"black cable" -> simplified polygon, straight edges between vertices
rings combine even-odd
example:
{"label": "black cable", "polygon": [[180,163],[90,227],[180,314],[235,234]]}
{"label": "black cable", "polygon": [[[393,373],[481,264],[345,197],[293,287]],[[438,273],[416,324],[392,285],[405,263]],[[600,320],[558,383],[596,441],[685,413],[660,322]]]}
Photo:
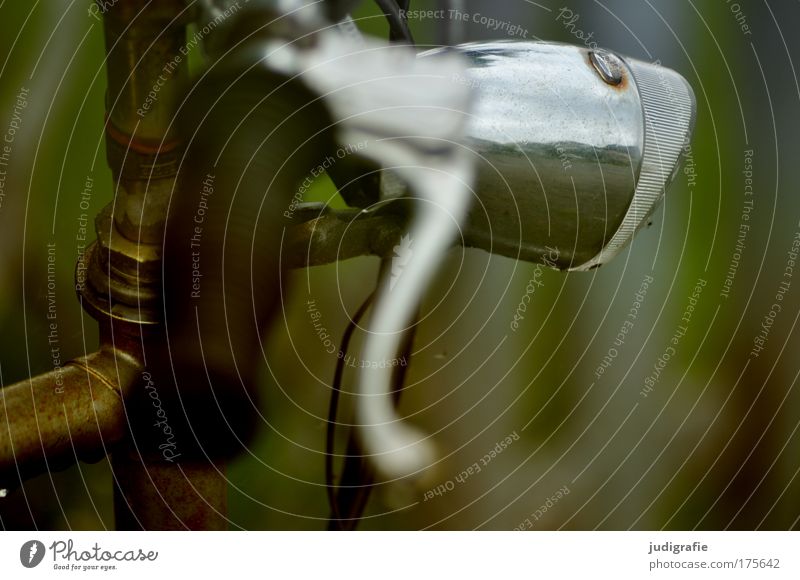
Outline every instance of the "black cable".
{"label": "black cable", "polygon": [[[375,475],[371,464],[363,457],[354,428],[350,430],[344,465],[332,510],[332,517],[328,525],[328,530],[353,530],[358,524],[362,516],[372,490]],[[411,354],[416,328],[415,323],[406,333],[403,340],[402,356],[407,365],[398,365],[393,369],[392,384],[392,392],[395,405],[399,404]]]}
{"label": "black cable", "polygon": [[376,4],[380,7],[387,19],[390,28],[389,37],[392,42],[404,42],[411,45],[415,44],[412,33],[411,34],[405,14],[407,8],[408,2],[404,2],[405,7],[402,10],[397,0],[375,0]]}
{"label": "black cable", "polygon": [[343,335],[341,349],[343,357],[338,358],[332,386],[332,392],[329,405],[326,439],[326,448],[325,469],[326,485],[329,502],[334,513],[334,519],[339,521],[335,492],[333,469],[333,462],[335,438],[336,420],[338,412],[338,405],[340,397],[343,373],[350,342],[354,331],[363,316],[372,303],[374,296],[374,291],[365,300],[352,318]]}
{"label": "black cable", "polygon": [[452,7],[449,0],[437,0],[435,9],[443,11],[447,17],[439,19],[436,29],[436,43],[442,46],[447,46],[451,45],[451,25],[449,18],[450,13],[448,10]]}
{"label": "black cable", "polygon": [[463,41],[463,20],[458,16],[464,14],[464,5],[463,0],[437,0],[437,9],[441,10],[445,13],[446,17],[439,20],[439,25],[437,28],[437,42],[442,46],[451,46],[459,44]]}

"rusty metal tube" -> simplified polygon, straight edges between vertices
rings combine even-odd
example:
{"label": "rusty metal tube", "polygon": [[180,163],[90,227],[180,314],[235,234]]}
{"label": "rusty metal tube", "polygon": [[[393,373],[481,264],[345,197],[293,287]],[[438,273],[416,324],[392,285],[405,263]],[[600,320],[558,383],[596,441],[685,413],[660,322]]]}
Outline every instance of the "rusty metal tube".
{"label": "rusty metal tube", "polygon": [[198,42],[187,42],[186,27],[193,12],[183,0],[124,0],[104,11],[108,79],[106,140],[108,161],[117,186],[114,214],[114,222],[118,230],[129,239],[154,244],[160,244],[168,200],[173,188],[180,156],[180,143],[172,127],[177,106],[184,96],[189,74],[189,48]]}
{"label": "rusty metal tube", "polygon": [[144,458],[130,445],[112,454],[112,465],[115,476],[115,524],[117,530],[225,530],[227,526],[227,481],[224,462],[215,463],[200,460],[188,461],[173,464],[162,459],[150,457]]}
{"label": "rusty metal tube", "polygon": [[[95,277],[109,273],[108,279],[93,288],[94,295],[109,295],[112,303],[95,308],[100,314],[126,320],[128,334],[136,337],[149,327],[140,344],[150,361],[162,350],[161,259],[164,227],[171,196],[176,194],[176,176],[183,156],[181,139],[174,125],[174,114],[185,95],[189,74],[189,51],[200,42],[200,31],[187,40],[187,25],[196,14],[195,5],[184,0],[122,0],[104,12],[109,84],[107,104],[107,156],[116,187],[112,219],[98,219],[99,260],[95,265]],[[130,434],[111,457],[115,483],[115,510],[118,529],[223,529],[226,524],[226,485],[223,467],[204,461],[204,444],[195,442],[183,419],[182,400],[165,387],[159,396],[158,389],[165,383],[149,381],[149,372],[143,372],[141,388],[134,389],[126,400]],[[159,438],[169,429],[169,445],[181,444],[181,451],[170,454],[158,452]],[[154,402],[160,414],[153,420]]]}
{"label": "rusty metal tube", "polygon": [[389,208],[385,211],[366,212],[359,210],[331,210],[327,208],[322,209],[316,204],[307,204],[309,208],[295,211],[299,216],[298,223],[287,228],[283,246],[282,265],[288,268],[302,268],[328,264],[357,257],[370,255],[384,257],[390,254],[400,238],[408,218],[400,209]]}
{"label": "rusty metal tube", "polygon": [[15,488],[24,480],[42,472],[64,469],[79,460],[90,462],[98,461],[128,433],[122,399],[138,376],[139,366],[135,359],[114,349],[107,348],[67,363],[64,367],[5,388],[0,390],[0,488]]}

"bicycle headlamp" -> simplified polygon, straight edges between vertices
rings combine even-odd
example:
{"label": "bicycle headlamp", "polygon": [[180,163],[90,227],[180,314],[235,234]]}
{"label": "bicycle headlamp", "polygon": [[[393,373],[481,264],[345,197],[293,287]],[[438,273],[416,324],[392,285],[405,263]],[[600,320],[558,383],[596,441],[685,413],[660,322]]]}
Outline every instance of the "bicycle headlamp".
{"label": "bicycle headlamp", "polygon": [[[449,81],[469,86],[475,99],[471,107],[460,110],[466,119],[461,148],[475,169],[471,208],[460,224],[464,244],[514,258],[582,272],[606,263],[624,247],[650,218],[677,172],[683,149],[688,142],[694,125],[695,103],[691,88],[679,74],[657,65],[620,57],[609,52],[559,44],[532,42],[489,42],[432,50],[419,56],[420,61],[455,53],[465,57],[466,68]],[[424,469],[427,446],[412,443],[391,421],[394,416],[369,412],[373,427],[361,426],[363,442],[384,475],[409,475]],[[408,182],[389,170],[381,175],[380,195],[385,201],[408,195]],[[381,336],[374,336],[367,342],[365,360],[393,354],[397,349]],[[424,290],[422,279],[411,297],[386,294],[386,301],[416,303]],[[361,372],[360,385],[363,394],[378,380],[378,373]],[[342,195],[354,194],[351,199],[370,199],[363,188],[353,187]],[[417,135],[410,123],[406,134]],[[389,399],[383,382],[384,401]],[[363,410],[373,406],[362,401]]]}
{"label": "bicycle headlamp", "polygon": [[[616,255],[648,220],[661,201],[680,164],[681,153],[692,133],[695,115],[694,93],[680,74],[658,65],[621,57],[606,51],[553,43],[505,41],[469,44],[422,53],[424,59],[450,50],[462,54],[469,63],[465,74],[452,80],[472,87],[476,97],[465,140],[478,169],[473,206],[463,230],[465,244],[510,257],[538,263],[557,252],[556,267],[582,271],[604,264]],[[387,199],[404,191],[388,174],[382,181],[382,196]]]}
{"label": "bicycle headlamp", "polygon": [[[259,332],[270,311],[266,291],[253,285],[253,279],[277,289],[279,276],[252,257],[274,255],[276,224],[258,224],[263,203],[265,216],[283,215],[303,167],[314,167],[312,152],[333,144],[326,140],[312,147],[317,135],[333,133],[340,144],[369,143],[360,153],[364,161],[383,169],[379,185],[356,166],[335,163],[333,176],[349,205],[366,208],[379,201],[407,195],[415,199],[411,216],[403,228],[415,247],[401,271],[386,274],[379,284],[361,359],[377,363],[358,371],[356,390],[360,396],[355,418],[361,447],[383,479],[420,475],[436,458],[430,440],[415,428],[399,420],[391,392],[392,370],[376,364],[397,357],[404,330],[412,324],[423,296],[460,231],[465,244],[526,261],[549,260],[561,269],[586,270],[614,257],[652,213],[673,176],[695,120],[692,91],[680,75],[661,67],[586,48],[534,42],[499,42],[471,44],[416,55],[411,48],[351,38],[327,27],[305,40],[273,33],[221,59],[200,87],[198,111],[246,112],[231,145],[217,138],[214,119],[190,149],[196,160],[216,159],[216,147],[225,147],[230,170],[221,175],[216,215],[204,228],[203,244],[212,265],[204,273],[201,305],[187,302],[189,276],[172,266],[190,250],[184,208],[191,209],[197,188],[190,178],[180,203],[173,203],[174,227],[167,228],[164,263],[171,273],[164,297],[184,345],[202,341],[208,385],[238,385],[242,367],[253,369]],[[260,299],[258,311],[243,309],[233,317],[226,304],[247,304],[250,291]],[[244,261],[222,259],[234,246],[229,238],[239,241]],[[251,109],[271,113],[258,123],[248,121]],[[179,357],[187,368],[197,363],[186,351]],[[240,178],[242,164],[258,172]],[[194,324],[199,310],[208,331]],[[186,171],[196,173],[205,163],[191,163]],[[222,94],[231,106],[216,107]],[[323,236],[325,243],[336,245],[339,240]]]}

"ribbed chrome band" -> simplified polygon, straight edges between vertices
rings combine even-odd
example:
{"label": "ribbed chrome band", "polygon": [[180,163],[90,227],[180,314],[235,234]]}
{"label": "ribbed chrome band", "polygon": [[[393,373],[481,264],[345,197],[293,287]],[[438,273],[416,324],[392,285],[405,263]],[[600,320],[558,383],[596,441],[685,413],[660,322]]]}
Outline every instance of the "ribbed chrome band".
{"label": "ribbed chrome band", "polygon": [[644,225],[665,194],[666,189],[679,169],[679,158],[692,133],[696,108],[694,95],[688,83],[678,73],[660,66],[627,58],[626,63],[630,69],[642,102],[645,129],[643,159],[632,202],[620,226],[606,246],[591,260],[571,270],[585,271],[607,262],[622,250],[633,237],[637,230]]}

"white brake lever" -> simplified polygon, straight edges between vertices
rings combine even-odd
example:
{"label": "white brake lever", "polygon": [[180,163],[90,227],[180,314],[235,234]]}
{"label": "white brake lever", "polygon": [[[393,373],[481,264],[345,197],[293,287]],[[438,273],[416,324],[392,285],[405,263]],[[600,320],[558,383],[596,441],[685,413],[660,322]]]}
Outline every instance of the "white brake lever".
{"label": "white brake lever", "polygon": [[[465,132],[471,100],[470,88],[454,80],[462,78],[466,67],[460,56],[445,53],[434,59],[417,59],[413,49],[364,39],[362,44],[334,31],[321,33],[312,49],[299,50],[281,46],[269,61],[283,64],[323,96],[336,122],[341,143],[369,142],[360,152],[402,178],[420,201],[408,233],[412,250],[401,270],[394,268],[380,283],[362,359],[369,361],[388,361],[398,357],[403,332],[411,324],[423,296],[455,237],[470,205],[473,176],[472,162],[461,144]],[[381,476],[389,480],[419,474],[436,458],[432,444],[421,431],[404,423],[395,410],[391,392],[392,366],[377,364],[358,370],[356,422],[363,448]]]}

